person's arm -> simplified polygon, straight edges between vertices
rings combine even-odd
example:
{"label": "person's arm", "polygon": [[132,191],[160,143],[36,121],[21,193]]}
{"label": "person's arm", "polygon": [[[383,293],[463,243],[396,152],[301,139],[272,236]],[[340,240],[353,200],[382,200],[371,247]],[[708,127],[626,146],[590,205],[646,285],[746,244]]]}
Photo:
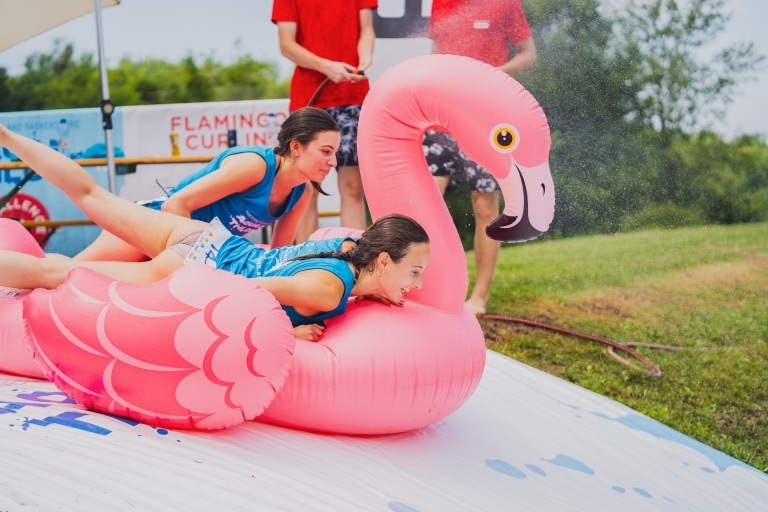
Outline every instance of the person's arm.
{"label": "person's arm", "polygon": [[292,306],[301,315],[309,316],[324,312],[330,311],[336,308],[344,295],[344,283],[335,275],[329,271],[316,269],[318,270],[306,270],[292,276],[259,277],[253,279],[257,284],[272,294],[281,305]]}
{"label": "person's arm", "polygon": [[295,64],[300,67],[317,71],[323,74],[335,83],[347,81],[358,81],[366,78],[354,73],[354,66],[343,62],[332,61],[321,57],[311,52],[297,42],[297,22],[279,21],[277,23],[278,35],[281,54]]}
{"label": "person's arm", "polygon": [[373,56],[375,40],[375,36],[373,24],[373,9],[362,9],[359,16],[360,28],[360,32],[357,49],[359,62],[358,70],[366,70],[371,66]]}
{"label": "person's arm", "polygon": [[515,55],[507,62],[498,68],[511,76],[513,76],[529,68],[535,63],[537,56],[536,49],[532,38],[529,38],[515,44]]}
{"label": "person's arm", "polygon": [[230,195],[244,192],[261,182],[266,172],[266,163],[261,157],[254,153],[242,153],[226,157],[222,162],[220,168],[197,180],[175,193],[162,204],[162,210],[171,213],[189,218],[192,212]]}
{"label": "person's arm", "polygon": [[305,190],[301,197],[296,203],[293,208],[275,223],[273,230],[270,244],[273,248],[286,246],[294,243],[295,241],[300,221],[308,206],[313,192],[313,186],[309,183],[305,186]]}

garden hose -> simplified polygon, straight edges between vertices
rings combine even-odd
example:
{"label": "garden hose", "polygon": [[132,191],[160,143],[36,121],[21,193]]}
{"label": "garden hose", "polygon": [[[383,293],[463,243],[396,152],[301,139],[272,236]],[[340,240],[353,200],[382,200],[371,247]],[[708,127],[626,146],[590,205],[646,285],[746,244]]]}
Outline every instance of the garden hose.
{"label": "garden hose", "polygon": [[[657,377],[662,375],[661,370],[649,359],[629,347],[642,347],[672,351],[676,351],[681,348],[672,346],[632,342],[622,343],[598,336],[588,334],[573,330],[539,322],[517,317],[497,315],[483,314],[478,316],[479,318],[517,323],[526,325],[538,328],[545,329],[596,342],[607,346],[607,352],[615,359],[626,365],[644,372],[652,376]],[[615,352],[620,351],[640,361],[646,368],[634,364],[624,357]]]}
{"label": "garden hose", "polygon": [[[325,86],[330,82],[330,78],[325,78],[317,88],[312,95],[308,101],[307,106],[313,106],[319,95],[322,91]],[[365,75],[364,71],[359,69],[355,68],[352,72],[358,75],[363,76]]]}

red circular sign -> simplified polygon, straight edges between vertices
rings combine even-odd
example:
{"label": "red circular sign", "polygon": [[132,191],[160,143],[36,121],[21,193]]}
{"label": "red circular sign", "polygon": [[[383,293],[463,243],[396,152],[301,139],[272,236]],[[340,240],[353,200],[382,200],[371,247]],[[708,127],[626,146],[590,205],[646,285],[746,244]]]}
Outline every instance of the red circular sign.
{"label": "red circular sign", "polygon": [[[0,217],[9,218],[24,221],[46,221],[50,220],[49,214],[43,203],[33,196],[22,193],[16,193],[10,200],[0,211]],[[28,229],[38,243],[43,247],[46,245],[48,236],[53,228],[42,226],[35,226]]]}

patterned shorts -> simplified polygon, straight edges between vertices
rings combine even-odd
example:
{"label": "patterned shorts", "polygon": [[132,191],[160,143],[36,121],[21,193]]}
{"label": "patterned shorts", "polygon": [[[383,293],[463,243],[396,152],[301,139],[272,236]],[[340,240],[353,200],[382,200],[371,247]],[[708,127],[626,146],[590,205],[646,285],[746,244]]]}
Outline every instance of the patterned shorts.
{"label": "patterned shorts", "polygon": [[190,254],[193,248],[195,243],[200,236],[203,232],[203,230],[192,232],[180,238],[172,245],[167,248],[171,249],[180,255],[185,259]]}
{"label": "patterned shorts", "polygon": [[341,130],[341,141],[339,150],[336,155],[337,159],[337,167],[354,166],[358,166],[357,137],[361,105],[345,105],[347,106],[329,107],[323,108],[335,119]]}
{"label": "patterned shorts", "polygon": [[448,190],[453,190],[457,188],[464,174],[470,189],[476,192],[491,192],[500,190],[498,184],[490,173],[467,157],[459,148],[454,138],[446,132],[437,132],[429,130],[425,134],[423,140],[423,149],[432,176],[444,176],[450,178]]}

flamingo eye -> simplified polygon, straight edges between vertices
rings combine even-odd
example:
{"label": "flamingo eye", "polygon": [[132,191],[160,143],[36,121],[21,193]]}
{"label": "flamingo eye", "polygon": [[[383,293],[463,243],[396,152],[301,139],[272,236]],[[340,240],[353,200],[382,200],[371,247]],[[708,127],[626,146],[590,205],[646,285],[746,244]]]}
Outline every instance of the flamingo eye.
{"label": "flamingo eye", "polygon": [[494,127],[489,134],[491,146],[497,151],[503,153],[508,153],[513,151],[518,147],[520,137],[518,131],[513,126],[506,124],[499,124]]}

